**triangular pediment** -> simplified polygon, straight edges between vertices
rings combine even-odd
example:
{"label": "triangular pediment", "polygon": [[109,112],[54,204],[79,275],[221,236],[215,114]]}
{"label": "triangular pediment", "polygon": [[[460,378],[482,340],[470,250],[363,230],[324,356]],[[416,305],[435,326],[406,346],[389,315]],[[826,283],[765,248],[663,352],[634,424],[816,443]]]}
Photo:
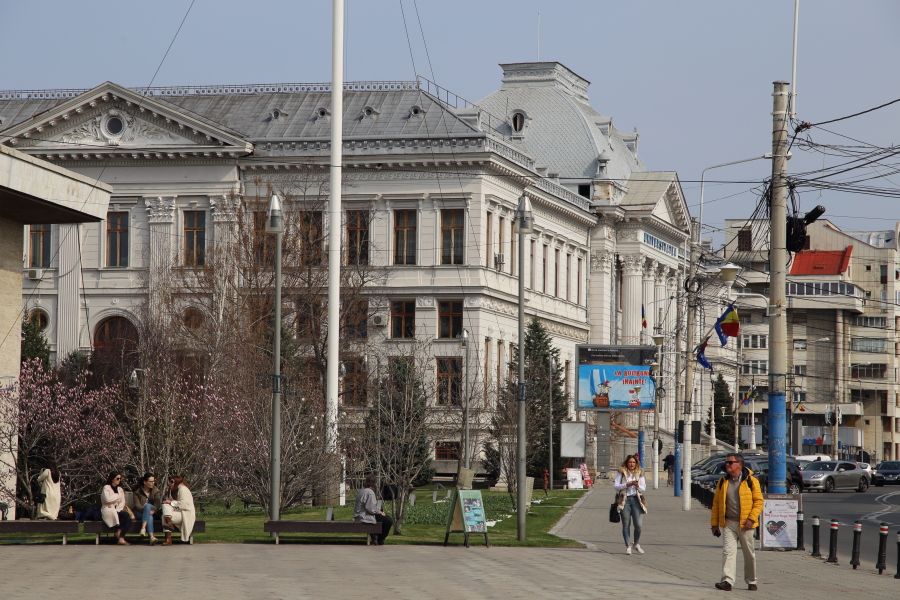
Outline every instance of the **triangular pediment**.
{"label": "triangular pediment", "polygon": [[70,99],[3,132],[5,143],[26,152],[39,155],[100,157],[125,154],[133,157],[192,156],[240,156],[252,152],[252,145],[236,133],[183,110],[173,104],[143,95],[112,83],[108,82]]}
{"label": "triangular pediment", "polygon": [[650,218],[658,223],[686,233],[690,230],[690,219],[688,210],[677,174],[673,172],[633,172],[627,184],[628,189],[620,204],[622,208],[640,218]]}

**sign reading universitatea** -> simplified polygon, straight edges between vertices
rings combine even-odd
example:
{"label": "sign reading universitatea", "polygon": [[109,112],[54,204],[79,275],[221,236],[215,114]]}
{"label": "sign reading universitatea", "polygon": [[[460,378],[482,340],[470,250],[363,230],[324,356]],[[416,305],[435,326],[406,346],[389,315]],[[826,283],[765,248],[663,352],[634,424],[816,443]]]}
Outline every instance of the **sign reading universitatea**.
{"label": "sign reading universitatea", "polygon": [[577,349],[578,357],[578,377],[577,410],[622,410],[626,411],[655,410],[656,404],[656,386],[650,367],[656,357],[656,346],[627,346],[579,345]]}

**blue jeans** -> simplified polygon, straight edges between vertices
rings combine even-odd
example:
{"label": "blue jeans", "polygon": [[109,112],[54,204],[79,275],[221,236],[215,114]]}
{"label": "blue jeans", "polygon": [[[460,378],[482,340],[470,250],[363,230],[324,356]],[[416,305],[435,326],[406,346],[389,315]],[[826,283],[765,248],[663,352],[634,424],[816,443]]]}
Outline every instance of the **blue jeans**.
{"label": "blue jeans", "polygon": [[146,524],[146,528],[148,533],[152,536],[154,534],[153,523],[153,511],[155,510],[155,506],[149,502],[144,505],[141,519],[142,523]]}
{"label": "blue jeans", "polygon": [[634,525],[634,535],[633,543],[638,544],[640,540],[642,528],[642,523],[644,515],[636,495],[632,496],[627,496],[621,515],[621,519],[624,541],[626,545],[631,545],[631,530],[632,522]]}

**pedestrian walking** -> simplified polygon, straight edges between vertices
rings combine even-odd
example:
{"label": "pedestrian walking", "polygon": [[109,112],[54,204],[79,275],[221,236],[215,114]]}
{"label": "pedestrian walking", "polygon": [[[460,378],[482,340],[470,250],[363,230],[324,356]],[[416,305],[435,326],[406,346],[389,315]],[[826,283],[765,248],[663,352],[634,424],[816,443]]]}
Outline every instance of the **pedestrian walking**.
{"label": "pedestrian walking", "polygon": [[763,508],[764,501],[759,482],[744,464],[744,457],[739,454],[727,454],[724,464],[726,473],[718,482],[712,506],[711,519],[711,531],[714,536],[723,538],[723,559],[722,578],[714,587],[724,591],[730,591],[735,583],[737,550],[739,544],[743,554],[744,578],[750,591],[757,591],[757,577],[753,535]]}
{"label": "pedestrian walking", "polygon": [[614,486],[617,491],[617,501],[621,515],[621,521],[624,541],[626,546],[626,554],[631,555],[633,550],[639,554],[645,554],[639,543],[642,531],[643,518],[646,511],[646,504],[643,494],[646,490],[646,483],[643,472],[634,456],[627,456],[616,475],[614,482]]}
{"label": "pedestrian walking", "polygon": [[663,466],[664,470],[667,474],[667,486],[673,485],[674,480],[675,462],[675,458],[671,451],[664,457],[663,462]]}

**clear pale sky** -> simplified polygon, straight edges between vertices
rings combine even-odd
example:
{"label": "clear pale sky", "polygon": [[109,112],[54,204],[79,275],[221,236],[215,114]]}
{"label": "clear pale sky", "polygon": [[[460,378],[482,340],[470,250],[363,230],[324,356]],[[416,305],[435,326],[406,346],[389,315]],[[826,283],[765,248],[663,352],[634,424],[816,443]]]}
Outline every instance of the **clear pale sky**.
{"label": "clear pale sky", "polygon": [[[759,155],[771,149],[772,80],[790,78],[793,0],[555,0],[417,0],[424,41],[413,0],[403,0],[415,64],[413,69],[399,0],[347,0],[347,80],[410,80],[416,72],[431,77],[443,86],[475,102],[499,86],[499,63],[536,60],[538,51],[538,12],[542,25],[542,60],[559,60],[590,81],[591,105],[612,117],[618,129],[640,131],[640,155],[650,170],[677,170],[690,205],[697,204],[700,170],[710,165]],[[122,1],[84,0],[80,2],[0,0],[0,89],[86,88],[108,80],[128,86],[148,86],[191,0]],[[331,2],[327,0],[197,0],[153,85],[329,81],[330,77]],[[798,119],[818,121],[848,114],[900,97],[900,34],[900,0],[801,0],[798,71]],[[900,218],[900,201],[826,191],[803,194],[802,209],[825,203],[829,217],[847,229],[882,229]],[[869,115],[835,124],[833,130],[883,147],[900,142],[900,104]],[[720,227],[724,218],[747,216],[756,203],[751,193],[722,198],[749,189],[752,184],[707,184],[704,222]],[[768,160],[710,171],[707,180],[760,180],[770,172]],[[791,171],[821,168],[824,156],[795,150]],[[900,186],[900,175],[874,182],[886,186]],[[847,142],[823,133],[812,134],[823,142]]]}

